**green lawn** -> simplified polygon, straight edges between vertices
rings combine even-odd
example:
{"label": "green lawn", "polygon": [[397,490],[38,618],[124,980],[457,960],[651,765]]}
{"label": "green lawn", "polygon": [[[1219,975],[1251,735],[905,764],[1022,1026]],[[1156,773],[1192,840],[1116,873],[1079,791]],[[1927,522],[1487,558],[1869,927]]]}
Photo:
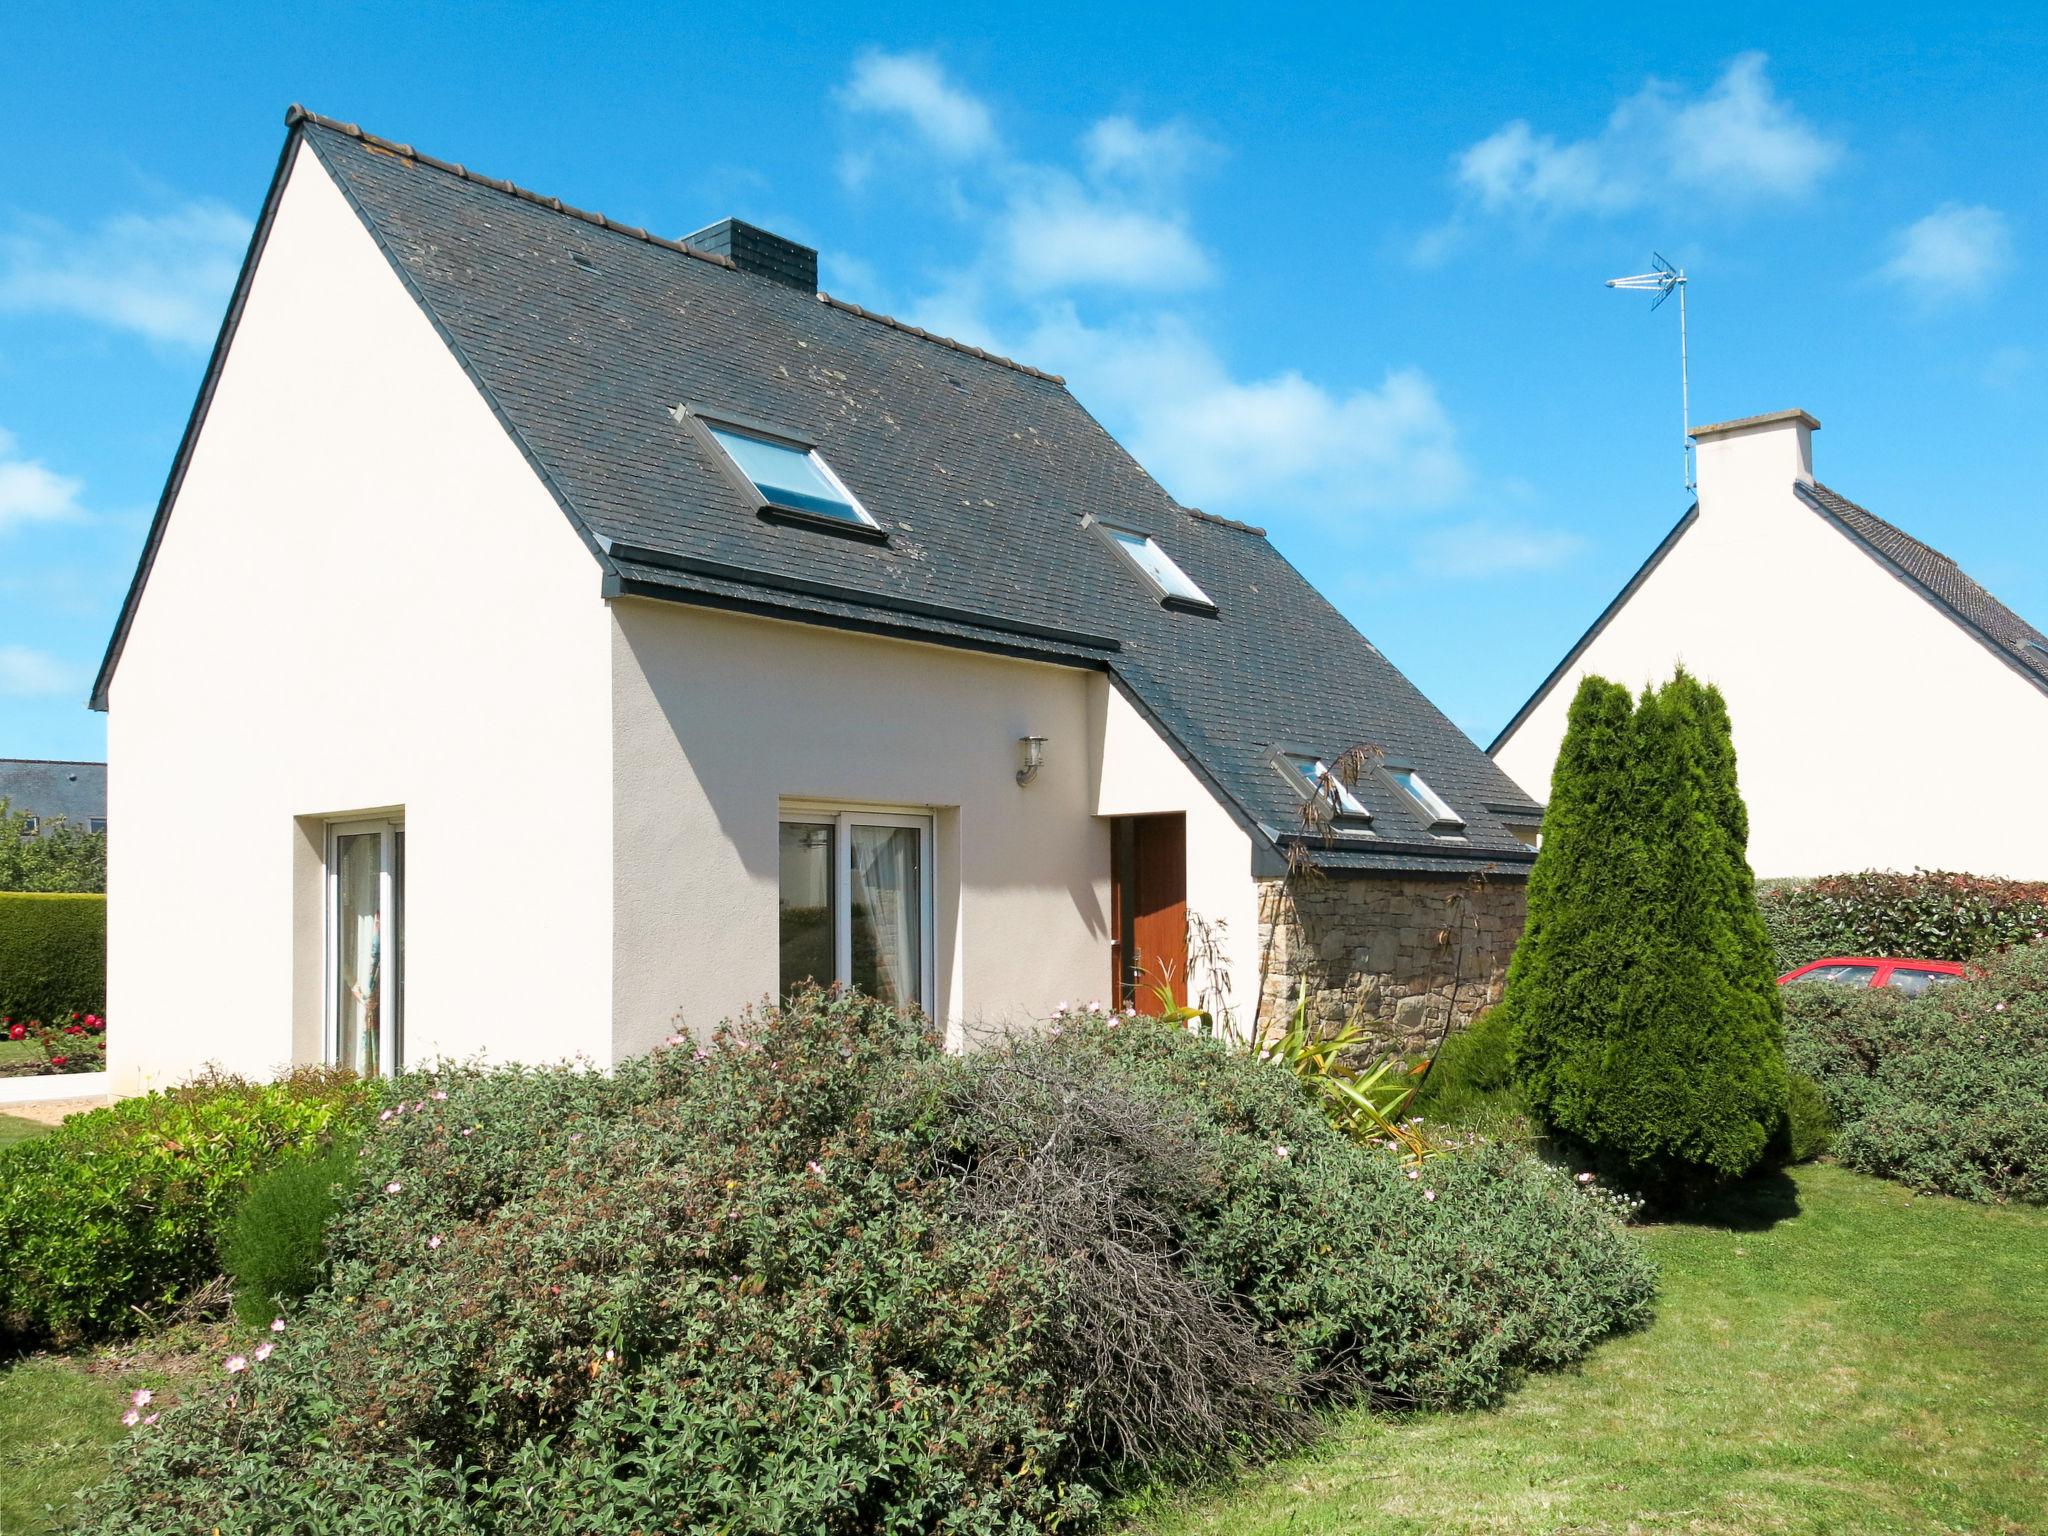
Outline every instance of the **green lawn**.
{"label": "green lawn", "polygon": [[69,1511],[75,1492],[104,1475],[111,1447],[129,1431],[119,1422],[130,1386],[121,1378],[87,1374],[70,1361],[43,1359],[23,1362],[0,1372],[0,1531],[9,1536],[35,1536],[60,1529],[59,1517]]}
{"label": "green lawn", "polygon": [[31,1138],[49,1131],[52,1127],[42,1123],[17,1116],[0,1113],[0,1147]]}
{"label": "green lawn", "polygon": [[10,1066],[41,1065],[46,1061],[45,1051],[40,1041],[32,1037],[19,1041],[0,1038],[0,1067]]}
{"label": "green lawn", "polygon": [[1729,1199],[1708,1221],[1643,1229],[1665,1278],[1656,1322],[1641,1333],[1603,1345],[1577,1373],[1534,1379],[1497,1411],[1392,1422],[1359,1412],[1339,1421],[1322,1447],[1269,1472],[1141,1523],[1159,1536],[1314,1536],[1318,1533],[1836,1533],[2048,1531],[2048,1212],[1914,1197],[1900,1187],[1826,1166]]}

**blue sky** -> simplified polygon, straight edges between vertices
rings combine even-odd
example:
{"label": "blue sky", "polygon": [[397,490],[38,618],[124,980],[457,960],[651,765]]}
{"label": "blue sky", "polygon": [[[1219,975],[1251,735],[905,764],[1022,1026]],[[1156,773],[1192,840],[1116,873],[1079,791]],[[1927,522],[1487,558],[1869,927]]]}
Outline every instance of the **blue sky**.
{"label": "blue sky", "polygon": [[1628,9],[1464,5],[1454,15],[1285,21],[1241,8],[684,6],[680,5],[10,6],[0,30],[0,756],[101,756],[105,727],[82,703],[189,408],[293,102],[674,236],[732,212],[819,247],[828,290],[1056,370],[1182,501],[1254,521],[1461,725],[1485,743],[1682,511],[1674,314],[1601,287],[1662,250],[1691,273],[1695,421],[1798,405],[1820,416],[1819,477],[1943,549],[2036,624],[2048,624],[2048,310],[2039,285],[2048,226],[2048,26],[2025,9],[1725,5],[1662,22]]}

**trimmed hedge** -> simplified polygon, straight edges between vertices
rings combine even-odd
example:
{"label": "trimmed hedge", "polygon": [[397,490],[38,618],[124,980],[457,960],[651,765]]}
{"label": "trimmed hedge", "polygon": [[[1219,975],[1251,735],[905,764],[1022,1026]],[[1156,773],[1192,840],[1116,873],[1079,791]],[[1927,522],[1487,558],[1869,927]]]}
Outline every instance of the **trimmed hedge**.
{"label": "trimmed hedge", "polygon": [[1965,961],[2048,934],[2048,882],[2027,882],[1940,871],[1891,872],[1867,871],[1802,880],[1775,880],[1760,886],[1757,899],[1781,973],[1833,955],[1879,955]]}
{"label": "trimmed hedge", "polygon": [[0,1018],[50,1021],[73,1013],[106,1013],[106,900],[103,895],[0,892]]}
{"label": "trimmed hedge", "polygon": [[250,1177],[339,1133],[354,1134],[367,1122],[376,1086],[330,1070],[306,1070],[275,1084],[258,1085],[219,1076],[72,1117],[48,1135],[0,1150],[0,1341],[67,1344],[134,1331],[148,1309],[177,1303],[190,1288],[220,1273],[220,1239]]}
{"label": "trimmed hedge", "polygon": [[1934,989],[1917,1000],[1886,990],[1813,984],[1786,987],[1787,1063],[1818,1082],[1840,1127],[1831,1150],[1847,1166],[1927,1190],[1978,1200],[2048,1202],[2048,942],[2037,942],[1987,960],[1985,976]]}

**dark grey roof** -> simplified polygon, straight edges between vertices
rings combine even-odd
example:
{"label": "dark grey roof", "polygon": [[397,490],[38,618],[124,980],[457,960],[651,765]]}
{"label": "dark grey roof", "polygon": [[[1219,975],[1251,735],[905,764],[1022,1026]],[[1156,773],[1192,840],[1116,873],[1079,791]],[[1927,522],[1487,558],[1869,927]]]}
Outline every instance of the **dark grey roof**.
{"label": "dark grey roof", "polygon": [[5,800],[14,812],[32,814],[47,822],[61,817],[77,827],[86,827],[92,819],[105,818],[107,803],[106,763],[96,761],[0,759],[0,800]]}
{"label": "dark grey roof", "polygon": [[[607,592],[701,603],[1105,669],[1246,825],[1281,835],[1296,826],[1301,799],[1269,761],[1276,742],[1300,743],[1330,756],[1363,743],[1413,763],[1467,820],[1467,843],[1439,842],[1397,788],[1375,779],[1358,786],[1379,837],[1357,854],[1328,849],[1319,863],[1430,870],[1494,863],[1515,874],[1533,857],[1490,805],[1533,810],[1524,794],[1381,655],[1256,530],[1179,506],[1070,395],[1058,378],[732,266],[730,260],[648,235],[296,110],[288,120],[325,165],[605,569]],[[812,441],[889,535],[884,545],[762,519],[674,409],[685,405],[771,423]],[[1214,615],[1166,609],[1083,518],[1089,515],[1154,535],[1218,605]]]}
{"label": "dark grey roof", "polygon": [[1962,571],[1955,561],[1818,482],[1795,489],[1871,552],[1919,588],[1958,621],[2048,688],[2048,636],[2019,616]]}

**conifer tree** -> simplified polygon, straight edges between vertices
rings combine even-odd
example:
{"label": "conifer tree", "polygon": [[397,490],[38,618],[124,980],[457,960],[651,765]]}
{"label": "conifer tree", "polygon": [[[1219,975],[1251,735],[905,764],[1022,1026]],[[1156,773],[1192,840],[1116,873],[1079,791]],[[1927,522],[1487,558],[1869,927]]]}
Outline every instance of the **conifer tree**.
{"label": "conifer tree", "polygon": [[1590,677],[1582,684],[1554,778],[1543,848],[1530,883],[1530,922],[1509,969],[1508,995],[1517,1073],[1542,1119],[1640,1187],[1667,1197],[1753,1168],[1782,1120],[1785,1095],[1779,1000],[1746,856],[1747,817],[1738,792],[1727,710],[1718,692],[1682,672],[1633,706],[1618,685]]}

